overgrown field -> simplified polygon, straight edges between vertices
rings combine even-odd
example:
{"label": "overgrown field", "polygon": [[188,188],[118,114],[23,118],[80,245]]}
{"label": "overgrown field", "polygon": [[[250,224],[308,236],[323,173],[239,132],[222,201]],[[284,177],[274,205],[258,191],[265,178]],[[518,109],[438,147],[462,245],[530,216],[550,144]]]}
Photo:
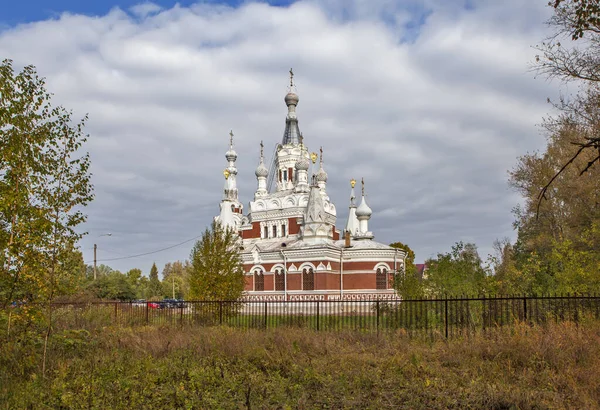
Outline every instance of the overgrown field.
{"label": "overgrown field", "polygon": [[588,323],[580,326],[564,323],[543,328],[517,327],[489,335],[443,341],[410,340],[401,334],[328,333],[294,329],[253,330],[245,331],[219,327],[186,329],[166,328],[107,328],[96,331],[66,331],[54,334],[50,341],[47,377],[40,375],[42,344],[23,333],[13,338],[4,334],[0,354],[0,408],[15,409],[305,409],[457,408],[527,409],[562,408],[592,409],[600,405],[600,323]]}

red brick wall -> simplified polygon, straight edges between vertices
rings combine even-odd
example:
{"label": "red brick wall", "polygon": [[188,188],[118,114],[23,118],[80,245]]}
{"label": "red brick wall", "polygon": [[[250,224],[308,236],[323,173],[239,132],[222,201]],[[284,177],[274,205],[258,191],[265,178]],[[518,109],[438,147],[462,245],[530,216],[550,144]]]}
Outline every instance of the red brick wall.
{"label": "red brick wall", "polygon": [[260,238],[260,233],[261,235],[260,228],[260,223],[258,222],[253,222],[252,225],[252,229],[246,230],[242,230],[242,237],[243,239],[256,238]]}
{"label": "red brick wall", "polygon": [[301,274],[288,274],[287,277],[287,286],[288,290],[301,290]]}
{"label": "red brick wall", "polygon": [[362,289],[376,289],[376,275],[373,273],[366,273],[364,274],[358,274],[344,275],[343,281],[345,290]]}
{"label": "red brick wall", "polygon": [[297,222],[297,218],[293,217],[295,218],[288,218],[288,221],[289,235],[293,235],[299,233],[300,229],[300,225]]}
{"label": "red brick wall", "polygon": [[338,230],[337,232],[334,225],[332,228],[333,236],[333,240],[339,240],[340,236],[340,234]]}
{"label": "red brick wall", "polygon": [[253,277],[249,275],[245,275],[244,279],[245,281],[245,285],[244,290],[247,291],[252,291],[253,289]]}
{"label": "red brick wall", "polygon": [[344,262],[343,267],[344,265],[344,271],[351,270],[356,270],[373,271],[374,267],[376,266],[378,262],[374,261],[372,262]]}

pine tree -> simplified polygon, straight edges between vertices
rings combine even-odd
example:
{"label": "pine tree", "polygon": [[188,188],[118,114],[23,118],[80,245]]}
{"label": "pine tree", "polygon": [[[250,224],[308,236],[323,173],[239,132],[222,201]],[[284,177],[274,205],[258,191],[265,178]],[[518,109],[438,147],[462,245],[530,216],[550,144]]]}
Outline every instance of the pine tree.
{"label": "pine tree", "polygon": [[239,253],[238,235],[230,229],[224,229],[220,223],[213,222],[210,229],[206,229],[201,238],[192,249],[190,257],[191,261],[191,267],[189,275],[189,284],[190,298],[201,300],[224,300],[233,301],[239,299],[242,295],[245,283],[243,267]]}
{"label": "pine tree", "polygon": [[150,271],[149,278],[148,295],[149,297],[162,296],[162,286],[160,281],[158,277],[158,271],[157,267],[154,262]]}

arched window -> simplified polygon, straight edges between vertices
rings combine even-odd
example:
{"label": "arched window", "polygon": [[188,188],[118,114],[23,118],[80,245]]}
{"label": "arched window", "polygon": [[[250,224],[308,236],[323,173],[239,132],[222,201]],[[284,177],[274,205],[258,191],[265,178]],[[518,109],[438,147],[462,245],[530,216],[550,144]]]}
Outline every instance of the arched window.
{"label": "arched window", "polygon": [[256,270],[254,276],[254,283],[255,291],[264,291],[264,277],[263,273],[259,270]]}
{"label": "arched window", "polygon": [[384,268],[378,268],[376,274],[376,289],[379,290],[387,289],[387,270]]}
{"label": "arched window", "polygon": [[278,291],[283,291],[285,286],[285,282],[283,270],[279,269],[278,268],[275,272],[275,290]]}
{"label": "arched window", "polygon": [[282,225],[281,228],[282,237],[285,237],[286,235],[286,226],[284,225]]}
{"label": "arched window", "polygon": [[268,227],[266,226],[264,226],[264,237],[265,239],[268,238]]}
{"label": "arched window", "polygon": [[314,290],[314,273],[313,268],[304,268],[302,277],[303,281],[303,290]]}
{"label": "arched window", "polygon": [[277,226],[275,225],[273,225],[272,230],[273,236],[274,238],[277,237]]}

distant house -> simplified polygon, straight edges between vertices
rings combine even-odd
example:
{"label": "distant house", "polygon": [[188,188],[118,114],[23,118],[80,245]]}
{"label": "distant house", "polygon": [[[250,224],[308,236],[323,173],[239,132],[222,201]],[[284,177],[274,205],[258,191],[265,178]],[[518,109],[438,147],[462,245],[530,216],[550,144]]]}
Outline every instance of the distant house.
{"label": "distant house", "polygon": [[424,264],[415,264],[417,272],[417,277],[422,280],[427,278],[427,273],[426,275],[427,269],[427,265],[423,263]]}

